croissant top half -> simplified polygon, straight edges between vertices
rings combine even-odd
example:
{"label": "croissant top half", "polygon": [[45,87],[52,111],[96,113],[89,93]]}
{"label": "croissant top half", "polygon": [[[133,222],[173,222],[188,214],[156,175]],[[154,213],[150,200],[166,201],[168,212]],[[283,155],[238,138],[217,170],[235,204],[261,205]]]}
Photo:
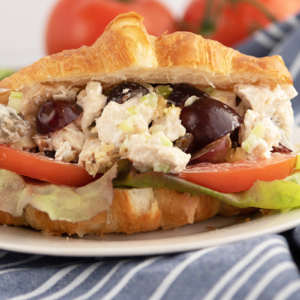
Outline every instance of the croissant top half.
{"label": "croissant top half", "polygon": [[10,91],[21,91],[25,88],[29,88],[38,83],[51,83],[60,82],[83,85],[92,79],[101,81],[103,85],[109,85],[126,80],[153,83],[179,83],[186,82],[200,86],[214,86],[218,88],[229,89],[234,85],[240,83],[274,86],[278,84],[292,84],[292,78],[280,56],[257,58],[241,54],[240,52],[224,46],[218,42],[206,39],[198,35],[187,32],[177,32],[156,37],[149,35],[142,23],[143,17],[134,12],[119,15],[107,26],[104,32],[91,47],[84,46],[74,50],[66,50],[60,53],[45,57],[0,82],[0,103],[7,104]]}

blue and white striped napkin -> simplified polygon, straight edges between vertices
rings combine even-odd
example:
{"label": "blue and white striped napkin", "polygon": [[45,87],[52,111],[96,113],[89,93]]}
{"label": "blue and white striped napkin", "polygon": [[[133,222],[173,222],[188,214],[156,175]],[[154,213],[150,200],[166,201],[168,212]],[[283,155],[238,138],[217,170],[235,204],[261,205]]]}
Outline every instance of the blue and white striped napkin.
{"label": "blue and white striped napkin", "polygon": [[278,300],[291,299],[299,299],[300,289],[299,271],[292,258],[286,240],[280,235],[268,235],[229,245],[173,255],[157,256],[142,258],[111,259],[105,258],[99,259],[65,258],[0,252],[0,300],[7,300],[44,299],[42,300],[69,299],[137,300],[144,299],[156,300],[203,299],[207,300],[216,299],[228,300],[233,299],[274,299]]}
{"label": "blue and white striped napkin", "polygon": [[[300,227],[280,235],[267,235],[224,246],[177,254],[160,256],[123,258],[74,258],[31,255],[0,251],[0,300],[59,299],[98,299],[132,300],[139,299],[162,300],[201,299],[209,300],[216,299],[224,300],[237,299],[260,299],[264,300],[271,299],[277,300],[300,299],[300,275],[298,269],[300,265]],[[283,24],[274,24],[265,31],[261,31],[237,47],[242,53],[258,56],[264,56],[270,54],[281,54],[293,76],[296,88],[300,92],[300,14]],[[292,101],[297,122],[300,126],[300,97]]]}

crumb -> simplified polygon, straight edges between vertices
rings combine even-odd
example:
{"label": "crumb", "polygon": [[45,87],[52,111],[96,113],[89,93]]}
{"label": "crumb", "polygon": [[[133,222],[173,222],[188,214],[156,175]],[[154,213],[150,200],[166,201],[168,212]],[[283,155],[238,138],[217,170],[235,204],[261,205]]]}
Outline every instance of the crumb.
{"label": "crumb", "polygon": [[273,211],[272,209],[261,209],[259,210],[263,215],[264,216],[271,214]]}
{"label": "crumb", "polygon": [[3,224],[3,227],[7,227],[7,224]]}
{"label": "crumb", "polygon": [[243,218],[239,217],[237,217],[236,220],[237,223],[242,223],[243,222]]}
{"label": "crumb", "polygon": [[211,226],[209,226],[205,228],[209,231],[213,231],[218,229],[218,228]]}
{"label": "crumb", "polygon": [[245,222],[249,222],[250,220],[250,218],[248,218],[243,221]]}
{"label": "crumb", "polygon": [[66,241],[68,242],[69,241],[69,237],[66,237]]}

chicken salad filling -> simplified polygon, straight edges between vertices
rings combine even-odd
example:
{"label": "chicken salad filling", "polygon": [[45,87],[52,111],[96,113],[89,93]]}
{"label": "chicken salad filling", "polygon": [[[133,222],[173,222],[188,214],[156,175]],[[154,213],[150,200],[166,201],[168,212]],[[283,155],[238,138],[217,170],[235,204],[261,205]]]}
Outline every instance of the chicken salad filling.
{"label": "chicken salad filling", "polygon": [[119,159],[129,159],[139,172],[154,171],[169,173],[180,173],[190,164],[202,162],[220,163],[225,162],[234,162],[241,159],[254,160],[271,157],[272,152],[292,152],[291,129],[293,122],[293,113],[290,100],[298,94],[291,85],[278,85],[274,88],[242,84],[237,84],[232,91],[225,91],[210,87],[200,89],[188,84],[162,85],[125,82],[104,90],[100,82],[90,80],[85,87],[72,87],[56,84],[51,86],[41,85],[27,93],[17,95],[12,93],[8,106],[0,106],[0,121],[4,124],[0,138],[0,142],[8,144],[12,147],[50,157],[60,161],[75,163],[86,168],[89,174],[94,176],[98,173],[104,173]]}

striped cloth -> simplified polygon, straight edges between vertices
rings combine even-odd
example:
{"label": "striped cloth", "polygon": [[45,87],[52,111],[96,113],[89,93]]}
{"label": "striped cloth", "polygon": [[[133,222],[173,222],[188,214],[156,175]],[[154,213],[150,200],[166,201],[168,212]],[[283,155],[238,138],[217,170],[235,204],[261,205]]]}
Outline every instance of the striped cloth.
{"label": "striped cloth", "polygon": [[274,299],[278,300],[291,299],[299,299],[300,289],[299,271],[292,258],[286,240],[280,235],[268,235],[225,246],[172,255],[125,259],[91,258],[90,259],[53,257],[19,254],[0,251],[0,299],[22,300],[29,299],[41,299],[45,300],[64,299],[103,299],[107,300],[114,299],[131,300],[146,299],[155,300],[203,299],[207,300],[214,299],[228,300],[233,299]]}
{"label": "striped cloth", "polygon": [[[280,235],[267,235],[224,246],[177,254],[159,256],[131,258],[74,258],[31,255],[0,251],[0,300],[55,299],[105,299],[126,300],[145,299],[156,300],[203,299],[207,300],[218,299],[224,300],[237,299],[272,299],[276,300],[295,299],[300,299],[300,277],[298,268],[300,264],[300,227]],[[259,56],[264,56],[270,53],[282,55],[294,78],[296,88],[300,91],[300,14],[283,24],[274,24],[265,31],[258,32],[253,37],[237,47],[241,51],[247,54]],[[293,100],[296,121],[300,126],[300,98]]]}

